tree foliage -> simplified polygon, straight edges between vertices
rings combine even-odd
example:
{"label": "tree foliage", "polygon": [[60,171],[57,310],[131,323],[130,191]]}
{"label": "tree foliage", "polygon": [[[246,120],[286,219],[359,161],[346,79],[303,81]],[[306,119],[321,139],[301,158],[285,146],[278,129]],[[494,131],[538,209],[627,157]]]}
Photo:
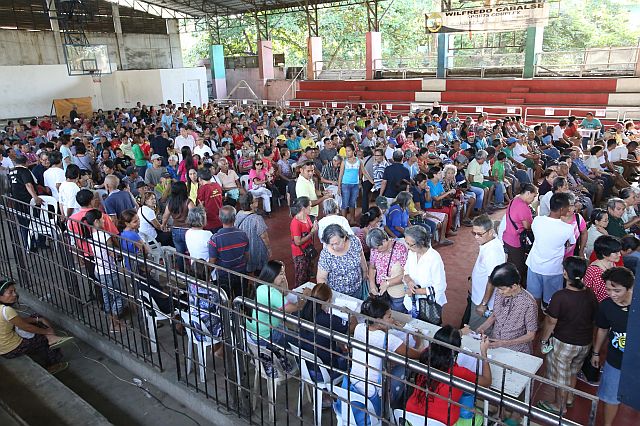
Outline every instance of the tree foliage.
{"label": "tree foliage", "polygon": [[[640,26],[631,23],[625,9],[619,0],[561,0],[559,13],[554,14],[545,30],[543,44],[544,51],[561,51],[610,46],[636,46],[640,35]],[[439,0],[387,0],[380,3],[380,14],[384,13],[381,25],[383,44],[383,59],[416,58],[435,55],[433,36],[425,33],[424,24],[424,13],[438,9]],[[354,6],[346,8],[327,8],[319,11],[319,31],[323,40],[323,61],[335,67],[342,63],[351,68],[362,66],[364,62],[367,25],[366,7],[362,6]],[[306,62],[306,49],[307,27],[305,13],[299,12],[269,16],[269,25],[275,53],[285,53],[286,66],[300,66]],[[245,18],[244,25],[221,30],[221,37],[224,42],[226,56],[237,56],[255,54],[257,31],[250,18]],[[494,42],[496,35],[475,34],[471,36],[458,36],[460,47],[468,49],[486,41],[485,49],[478,52],[485,55],[487,46],[498,46],[501,54],[524,51],[524,31],[517,31],[506,48],[501,34],[498,44]],[[199,59],[208,57],[208,50],[211,42],[206,31],[197,35],[198,40],[194,47],[184,53],[185,64],[195,65]]]}

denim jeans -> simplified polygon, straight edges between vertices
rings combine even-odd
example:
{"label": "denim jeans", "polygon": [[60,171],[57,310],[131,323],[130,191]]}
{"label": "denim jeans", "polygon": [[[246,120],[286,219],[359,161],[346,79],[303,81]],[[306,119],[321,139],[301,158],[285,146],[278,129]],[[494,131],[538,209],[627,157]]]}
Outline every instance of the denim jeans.
{"label": "denim jeans", "polygon": [[120,294],[121,288],[119,278],[117,272],[109,273],[103,275],[98,275],[98,279],[102,286],[102,293],[104,305],[104,309],[106,313],[116,316],[120,315],[122,313],[124,304],[122,296]]}
{"label": "denim jeans", "polygon": [[[174,244],[177,253],[185,255],[187,252],[186,240],[185,237],[187,229],[185,228],[179,228],[173,227],[171,231]],[[177,266],[179,271],[184,271],[184,258],[181,256],[177,256]]]}
{"label": "denim jeans", "polygon": [[342,204],[341,207],[344,211],[348,208],[355,209],[359,191],[359,184],[342,184],[341,187]]}
{"label": "denim jeans", "polygon": [[404,305],[404,296],[396,298],[390,297],[389,296],[390,309],[401,313],[408,313],[405,306]]}
{"label": "denim jeans", "polygon": [[501,182],[496,182],[495,185],[495,202],[500,204],[504,203],[504,199],[505,189],[504,184]]}
{"label": "denim jeans", "polygon": [[480,188],[475,187],[471,186],[468,186],[468,191],[472,192],[475,196],[476,200],[475,205],[475,209],[481,209],[483,205],[484,199],[484,191]]}

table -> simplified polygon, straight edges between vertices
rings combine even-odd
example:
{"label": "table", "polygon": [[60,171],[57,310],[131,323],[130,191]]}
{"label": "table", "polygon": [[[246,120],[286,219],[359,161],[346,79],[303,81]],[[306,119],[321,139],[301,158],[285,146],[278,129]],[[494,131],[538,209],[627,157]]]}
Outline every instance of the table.
{"label": "table", "polygon": [[600,129],[595,129],[579,128],[578,131],[582,138],[589,138],[589,139],[592,144],[595,140],[600,131]]}
{"label": "table", "polygon": [[[504,372],[504,393],[517,399],[524,390],[525,400],[530,405],[532,381],[529,377],[491,362],[490,362],[492,377],[491,389],[502,391],[502,377]],[[489,349],[488,358],[492,361],[498,362],[507,366],[511,366],[531,375],[535,374],[543,363],[543,359],[535,356],[519,352],[506,348]],[[393,312],[394,319],[405,324],[404,329],[411,333],[415,333],[432,338],[441,327],[421,320],[412,318],[408,315],[397,312]],[[362,301],[353,297],[333,291],[332,303],[338,307],[332,308],[332,313],[347,319],[351,312],[359,313]],[[462,339],[462,349],[476,353],[480,353],[480,341],[466,334]],[[314,287],[316,283],[308,282],[292,290],[300,293],[305,289]],[[485,426],[487,425],[489,402],[484,401],[484,410]],[[527,424],[526,416],[523,423]]]}

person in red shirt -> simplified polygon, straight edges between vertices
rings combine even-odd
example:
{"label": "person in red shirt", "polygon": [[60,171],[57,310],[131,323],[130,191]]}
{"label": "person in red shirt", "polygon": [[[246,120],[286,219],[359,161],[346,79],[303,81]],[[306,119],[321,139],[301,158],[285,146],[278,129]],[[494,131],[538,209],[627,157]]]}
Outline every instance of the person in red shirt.
{"label": "person in red shirt", "polygon": [[313,259],[305,254],[304,249],[313,245],[313,235],[317,232],[318,226],[317,221],[311,221],[310,214],[311,204],[308,197],[303,196],[296,199],[291,207],[292,220],[290,224],[291,240],[291,249],[294,263],[295,275],[295,288],[309,281],[311,272],[311,266]]}
{"label": "person in red shirt", "polygon": [[[429,378],[421,374],[416,377],[416,386],[407,402],[406,411],[431,419],[437,420],[447,425],[453,425],[460,419],[460,406],[449,402],[449,399],[458,403],[463,394],[462,390]],[[489,339],[483,335],[480,347],[480,351],[483,358],[482,364],[478,369],[482,373],[479,375],[455,362],[461,362],[462,354],[457,355],[453,350],[434,343],[421,355],[420,362],[441,371],[483,387],[490,387],[492,380],[490,367],[487,356],[487,352],[489,345]],[[459,330],[447,324],[435,333],[434,340],[443,342],[452,346],[461,347],[461,334]],[[475,421],[476,425],[482,423],[482,415],[478,415]],[[425,391],[426,387],[431,393],[427,396]]]}
{"label": "person in red shirt", "polygon": [[223,190],[219,183],[212,181],[212,171],[208,168],[204,168],[198,171],[199,185],[197,193],[197,201],[205,208],[207,221],[204,229],[209,231],[214,234],[222,227],[222,223],[219,218],[219,212],[223,204]]}

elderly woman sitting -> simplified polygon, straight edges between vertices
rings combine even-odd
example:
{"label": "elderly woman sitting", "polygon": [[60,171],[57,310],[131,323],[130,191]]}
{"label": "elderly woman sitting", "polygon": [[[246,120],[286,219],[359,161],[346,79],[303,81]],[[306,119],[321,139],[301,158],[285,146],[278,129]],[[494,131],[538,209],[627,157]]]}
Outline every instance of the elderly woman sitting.
{"label": "elderly woman sitting", "polygon": [[327,283],[333,291],[359,298],[363,297],[362,281],[368,268],[361,244],[358,238],[347,233],[342,226],[334,223],[326,227],[322,235],[322,241],[325,245],[319,257],[317,273],[317,283]]}
{"label": "elderly woman sitting", "polygon": [[337,224],[341,226],[349,235],[355,235],[349,223],[345,217],[339,215],[339,209],[338,204],[334,198],[329,198],[324,200],[322,204],[324,215],[324,217],[318,221],[318,234],[321,239],[323,234],[326,227],[332,224]]}
{"label": "elderly woman sitting", "polygon": [[[382,229],[378,228],[370,231],[367,235],[367,244],[371,249],[369,268],[368,273],[369,283],[375,283],[375,288],[371,293],[375,295],[379,295],[388,297],[391,309],[397,311],[405,313],[406,309],[403,304],[404,300],[405,292],[403,280],[404,276],[404,267],[406,263],[408,255],[407,247],[403,243],[389,237]],[[370,288],[374,288],[373,284]]]}

